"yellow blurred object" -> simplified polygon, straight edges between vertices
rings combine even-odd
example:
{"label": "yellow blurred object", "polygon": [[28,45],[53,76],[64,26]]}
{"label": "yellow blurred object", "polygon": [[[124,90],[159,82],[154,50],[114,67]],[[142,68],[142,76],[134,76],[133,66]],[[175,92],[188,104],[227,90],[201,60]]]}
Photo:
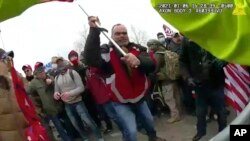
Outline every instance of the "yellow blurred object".
{"label": "yellow blurred object", "polygon": [[233,11],[233,15],[246,15],[246,13],[244,9],[244,5],[240,4],[237,4],[234,10]]}
{"label": "yellow blurred object", "polygon": [[[250,22],[250,0],[180,0],[176,1],[170,0],[151,0],[151,4],[155,9],[163,18],[177,29],[183,34],[187,37],[195,42],[218,58],[229,62],[239,64],[246,65],[250,65],[250,32],[249,28]],[[182,9],[183,13],[180,13],[175,7]],[[172,10],[172,12],[168,12],[166,11]]]}

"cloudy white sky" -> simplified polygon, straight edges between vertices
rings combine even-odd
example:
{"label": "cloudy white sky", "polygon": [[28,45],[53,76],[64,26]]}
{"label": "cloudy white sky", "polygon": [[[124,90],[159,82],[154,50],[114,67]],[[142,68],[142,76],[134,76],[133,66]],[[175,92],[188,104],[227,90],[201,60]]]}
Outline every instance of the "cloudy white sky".
{"label": "cloudy white sky", "polygon": [[[81,38],[81,32],[84,32],[88,26],[87,21],[87,17],[78,6],[78,2],[87,11],[89,15],[97,15],[100,19],[103,27],[107,28],[109,30],[115,23],[122,23],[129,27],[132,25],[140,30],[144,30],[147,34],[148,38],[156,38],[156,35],[159,31],[163,33],[162,25],[167,23],[156,12],[151,6],[150,0],[79,0],[73,3],[57,2],[51,2],[35,5],[26,10],[22,15],[5,21],[0,24],[2,41],[0,41],[0,47],[6,50],[13,50],[15,53],[15,65],[17,70],[21,71],[21,66],[25,64],[31,64],[32,68],[36,61],[41,61],[45,63],[49,62],[51,57],[59,55],[67,58],[67,54]],[[106,38],[102,37],[102,42],[106,42]]]}

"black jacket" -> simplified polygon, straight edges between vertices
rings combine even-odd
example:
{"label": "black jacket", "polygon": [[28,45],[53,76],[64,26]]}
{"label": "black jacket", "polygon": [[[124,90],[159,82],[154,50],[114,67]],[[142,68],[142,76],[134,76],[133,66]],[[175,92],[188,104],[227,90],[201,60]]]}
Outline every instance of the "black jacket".
{"label": "black jacket", "polygon": [[189,78],[193,78],[196,82],[202,84],[206,84],[212,87],[219,87],[223,85],[224,83],[224,77],[225,79],[223,68],[226,64],[225,62],[221,61],[216,58],[211,54],[203,49],[197,44],[194,42],[190,41],[188,46],[184,48],[182,53],[180,56],[180,65],[183,78],[186,80]]}
{"label": "black jacket", "polygon": [[79,64],[77,65],[73,65],[72,68],[74,71],[75,69],[76,73],[77,71],[80,76],[85,86],[86,82],[85,78],[86,74],[86,69],[84,65],[83,64]]}

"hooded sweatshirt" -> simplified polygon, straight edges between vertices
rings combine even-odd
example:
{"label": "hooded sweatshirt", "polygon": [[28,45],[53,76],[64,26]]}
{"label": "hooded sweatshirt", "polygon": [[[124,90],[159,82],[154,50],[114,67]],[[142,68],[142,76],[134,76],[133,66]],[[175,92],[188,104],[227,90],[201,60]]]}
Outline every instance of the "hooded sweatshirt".
{"label": "hooded sweatshirt", "polygon": [[[57,92],[61,93],[61,94],[65,92],[69,92],[70,93],[70,97],[69,95],[68,99],[64,100],[65,103],[72,104],[78,102],[82,100],[81,94],[84,90],[84,86],[80,76],[77,72],[73,70],[67,69],[66,73],[64,74],[59,74],[55,79],[55,92]],[[70,73],[71,70],[74,78],[71,78]]]}

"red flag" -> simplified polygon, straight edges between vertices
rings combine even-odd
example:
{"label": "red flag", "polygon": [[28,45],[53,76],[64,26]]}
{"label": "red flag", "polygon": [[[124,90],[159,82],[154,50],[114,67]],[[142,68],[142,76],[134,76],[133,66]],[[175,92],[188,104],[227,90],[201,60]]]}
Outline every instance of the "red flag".
{"label": "red flag", "polygon": [[245,66],[240,65],[236,64],[228,64],[225,68],[224,66],[225,78],[225,94],[226,102],[231,106],[239,113],[242,111],[249,102],[250,94],[250,76]]}
{"label": "red flag", "polygon": [[69,2],[73,2],[75,0],[42,0],[40,1],[45,2],[56,1]]}
{"label": "red flag", "polygon": [[11,67],[11,71],[12,81],[16,98],[18,104],[24,116],[28,122],[29,123],[29,127],[26,129],[25,134],[27,140],[30,141],[50,141],[49,137],[45,128],[41,125],[40,120],[36,114],[35,107],[32,102],[27,95],[27,94],[24,88],[23,81],[17,75],[17,73],[14,67]]}
{"label": "red flag", "polygon": [[167,37],[171,37],[173,33],[173,30],[168,27],[167,25],[163,24],[163,28],[165,33]]}
{"label": "red flag", "polygon": [[29,98],[28,97],[24,88],[24,86],[22,80],[17,75],[17,73],[14,67],[11,67],[11,72],[12,80],[14,88],[15,95],[20,108],[28,122],[31,124],[34,122],[38,121],[39,119],[36,114],[35,108],[33,104]]}

